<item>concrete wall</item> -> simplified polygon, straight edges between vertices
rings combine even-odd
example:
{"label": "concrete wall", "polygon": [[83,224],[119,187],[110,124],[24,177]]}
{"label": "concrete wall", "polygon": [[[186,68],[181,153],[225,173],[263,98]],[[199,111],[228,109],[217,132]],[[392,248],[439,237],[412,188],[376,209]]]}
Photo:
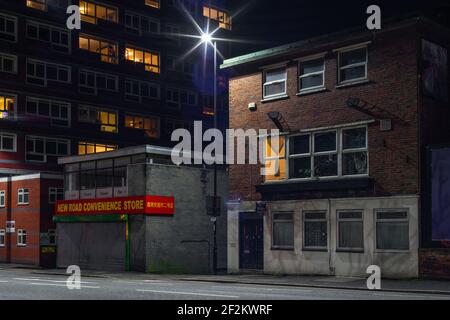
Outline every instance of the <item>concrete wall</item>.
{"label": "concrete wall", "polygon": [[[142,217],[145,227],[139,226],[138,220],[131,219],[130,229],[132,268],[138,271],[144,267],[145,272],[206,274],[212,271],[213,225],[206,211],[206,196],[213,195],[213,171],[200,168],[167,166],[163,165],[146,165],[144,171],[144,165],[134,165],[129,167],[129,196],[144,195],[175,196],[175,216],[150,216]],[[225,208],[222,208],[222,214],[218,219],[217,225],[218,253],[218,268],[227,269],[226,245],[226,235],[227,225]],[[218,191],[222,198],[226,200],[228,193],[227,173],[219,170],[218,177]]]}
{"label": "concrete wall", "polygon": [[[418,252],[419,244],[418,221],[418,196],[404,196],[402,197],[339,199],[303,201],[281,201],[268,203],[269,211],[264,218],[264,271],[268,273],[281,274],[326,275],[365,277],[367,267],[371,265],[381,266],[382,276],[388,278],[418,278]],[[409,214],[409,243],[410,249],[406,251],[381,251],[376,249],[375,213],[377,209],[406,209]],[[364,240],[364,253],[337,252],[337,210],[363,210]],[[326,211],[328,215],[328,251],[303,251],[303,211]],[[283,250],[272,250],[272,212],[289,211],[294,213],[294,233],[295,249],[291,251]],[[255,210],[255,203],[245,201],[238,210],[229,210],[228,217],[228,271],[231,273],[239,271],[239,253],[238,216],[239,212]]]}

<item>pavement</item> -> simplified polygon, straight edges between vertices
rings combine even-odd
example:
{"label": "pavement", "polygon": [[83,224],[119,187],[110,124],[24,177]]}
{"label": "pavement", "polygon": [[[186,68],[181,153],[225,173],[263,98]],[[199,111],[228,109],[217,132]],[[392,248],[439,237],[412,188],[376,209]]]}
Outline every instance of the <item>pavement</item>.
{"label": "pavement", "polygon": [[294,300],[450,300],[450,290],[445,295],[443,290],[435,293],[428,289],[420,292],[404,291],[393,292],[385,290],[375,291],[364,289],[360,286],[360,279],[312,277],[307,279],[314,285],[308,285],[305,277],[279,277],[260,275],[185,276],[181,275],[158,275],[134,273],[114,273],[82,271],[81,284],[80,290],[68,290],[66,283],[68,276],[63,270],[47,270],[27,268],[18,266],[13,267],[0,265],[0,300],[223,300],[227,301]]}
{"label": "pavement", "polygon": [[[182,281],[211,283],[232,284],[263,285],[267,285],[287,287],[295,287],[333,289],[356,290],[367,291],[366,279],[356,278],[321,276],[279,276],[262,274],[210,275],[164,275],[137,273],[132,272],[126,273],[120,273],[86,270],[82,270],[82,276],[90,278],[121,279],[131,278],[130,277],[141,280],[166,281]],[[450,281],[440,280],[412,279],[398,280],[383,279],[381,282],[381,291],[385,292],[438,294],[443,295],[450,295]],[[59,269],[46,270],[33,268],[28,266],[12,265],[4,265],[0,264],[0,272],[2,267],[10,269],[28,269],[33,274],[38,275],[67,276],[65,270]]]}

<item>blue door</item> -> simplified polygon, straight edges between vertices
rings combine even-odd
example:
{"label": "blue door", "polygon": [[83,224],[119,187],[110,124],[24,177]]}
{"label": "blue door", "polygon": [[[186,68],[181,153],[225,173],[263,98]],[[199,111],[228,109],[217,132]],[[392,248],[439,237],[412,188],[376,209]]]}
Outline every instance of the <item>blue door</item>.
{"label": "blue door", "polygon": [[264,250],[263,221],[263,217],[259,216],[254,213],[240,213],[239,233],[240,241],[240,269],[259,270],[263,270]]}

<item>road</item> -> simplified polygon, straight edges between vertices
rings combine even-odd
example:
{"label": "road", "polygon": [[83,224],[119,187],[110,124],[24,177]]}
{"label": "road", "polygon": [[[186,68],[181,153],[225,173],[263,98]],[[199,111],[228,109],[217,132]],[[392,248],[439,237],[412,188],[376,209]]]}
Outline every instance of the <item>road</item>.
{"label": "road", "polygon": [[168,278],[157,280],[149,280],[143,275],[124,274],[119,278],[82,277],[81,290],[69,290],[66,285],[67,276],[59,275],[49,275],[37,274],[31,270],[21,269],[0,270],[0,300],[133,300],[450,300],[450,296],[434,294],[402,293],[389,292],[314,288],[240,284],[225,284],[210,282],[181,281]]}

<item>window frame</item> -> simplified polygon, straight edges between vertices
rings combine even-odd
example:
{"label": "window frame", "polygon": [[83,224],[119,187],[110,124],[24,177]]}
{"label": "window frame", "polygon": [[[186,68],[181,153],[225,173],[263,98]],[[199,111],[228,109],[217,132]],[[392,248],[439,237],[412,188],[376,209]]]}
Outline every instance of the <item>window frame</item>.
{"label": "window frame", "polygon": [[[71,127],[71,103],[66,102],[29,96],[27,96],[26,101],[25,114],[35,116],[33,117],[45,118],[49,119],[51,126],[58,127],[63,127],[67,128]],[[60,117],[54,117],[52,114],[52,108],[54,105],[58,105],[59,113],[61,116],[61,108],[67,108],[67,118]],[[44,115],[40,114],[39,109],[39,102],[49,103],[49,115]],[[36,103],[36,113],[29,112],[28,107],[28,102],[32,102]],[[54,124],[53,121],[67,121],[67,125]]]}
{"label": "window frame", "polygon": [[[287,74],[287,69],[284,65],[284,67],[281,67],[266,69],[263,72],[263,84],[262,88],[263,92],[263,100],[267,100],[275,98],[282,97],[287,95],[287,80],[288,72]],[[284,92],[271,95],[266,95],[266,86],[272,85],[274,84],[278,84],[280,83],[284,83],[284,88],[285,88]],[[274,72],[278,70],[284,70],[284,72],[283,72],[285,76],[284,80],[279,80],[268,82],[266,81],[267,77],[267,73]]]}
{"label": "window frame", "polygon": [[[303,236],[303,251],[328,252],[329,251],[330,243],[330,234],[329,225],[330,227],[329,215],[328,211],[322,210],[307,210],[302,212],[303,224],[302,222],[303,228],[302,232]],[[327,243],[326,247],[312,246],[311,247],[307,246],[306,245],[306,229],[305,227],[307,222],[325,222],[326,226],[327,236]],[[325,214],[325,219],[306,219],[306,214]]]}
{"label": "window frame", "polygon": [[[374,236],[374,244],[375,252],[384,253],[404,253],[411,252],[411,240],[410,242],[411,235],[410,231],[411,225],[411,221],[410,210],[407,208],[401,208],[397,209],[375,209],[374,212],[375,217],[374,218],[375,223],[374,228],[375,231]],[[378,222],[406,222],[408,227],[408,249],[400,250],[402,249],[382,249],[378,248],[377,242],[378,238]],[[390,219],[378,219],[378,213],[406,213],[406,218]]]}
{"label": "window frame", "polygon": [[[15,55],[8,54],[1,52],[0,53],[0,72],[12,74],[17,74],[18,72],[18,57]],[[5,58],[13,61],[13,71],[6,71],[4,67],[4,62]]]}
{"label": "window frame", "polygon": [[[29,203],[30,189],[28,188],[18,188],[17,191],[17,205],[22,206],[31,204]],[[27,199],[27,201],[25,201],[25,196]]]}
{"label": "window frame", "polygon": [[[33,20],[27,20],[25,28],[26,28],[25,32],[26,38],[35,40],[51,44],[51,49],[57,52],[71,54],[71,31],[58,27],[49,24],[43,23]],[[57,43],[53,41],[53,32],[56,31],[60,33],[60,40],[61,38],[61,33],[67,34],[67,41],[68,39],[67,45],[62,44],[61,42]],[[49,29],[49,39],[48,41],[40,39],[39,35],[41,26],[45,27]],[[37,37],[33,37],[29,35],[28,30],[29,25],[35,25],[37,29]],[[54,46],[58,47],[62,47],[67,48],[67,51],[63,51],[55,49]]]}
{"label": "window frame", "polygon": [[[272,226],[271,239],[272,237],[271,244],[271,250],[279,250],[294,251],[295,249],[295,213],[292,211],[289,211],[285,212],[272,212]],[[293,245],[291,246],[276,245],[274,242],[275,242],[275,238],[274,234],[275,226],[276,223],[292,223],[293,231]],[[289,214],[291,215],[291,219],[290,220],[284,219],[275,219],[275,215],[278,215],[276,214],[281,214],[285,215]]]}
{"label": "window frame", "polygon": [[[87,0],[82,0],[87,4],[91,4],[95,6],[94,10],[96,15],[92,16],[85,13],[81,13],[82,8],[82,4],[80,0],[79,4],[81,21],[88,23],[94,24],[98,24],[98,20],[106,21],[107,22],[119,24],[119,10],[117,7],[110,5],[106,5],[106,4],[95,1]],[[115,21],[107,19],[99,18],[97,15],[97,6],[103,7],[106,11],[106,14],[108,14],[108,10],[114,10],[115,12]],[[88,20],[91,19],[95,20],[95,22],[92,22]],[[82,18],[85,17],[85,19]]]}
{"label": "window frame", "polygon": [[0,34],[4,34],[8,36],[13,36],[14,38],[13,40],[5,39],[0,39],[5,41],[17,43],[18,41],[18,18],[15,16],[9,15],[4,13],[0,13],[0,16],[4,16],[3,17],[5,20],[5,28],[6,26],[6,21],[12,21],[14,24],[14,33],[8,32],[6,31],[6,27],[4,32],[0,30]]}
{"label": "window frame", "polygon": [[[130,45],[126,45],[125,48],[125,55],[124,59],[129,62],[131,62],[135,64],[142,65],[144,66],[144,70],[153,74],[161,74],[161,54],[159,51],[147,49],[143,49],[135,47]],[[136,51],[141,52],[142,52],[142,56],[143,60],[142,62],[136,61],[135,56],[136,58]],[[151,64],[146,63],[146,58],[145,60],[146,55],[150,55]],[[158,61],[158,64],[153,64],[153,57],[156,56]],[[133,51],[133,59],[130,59],[130,56],[129,51]],[[152,70],[148,70],[147,68],[151,69],[156,68],[158,72],[156,72]]]}
{"label": "window frame", "polygon": [[[53,187],[49,187],[49,204],[55,204],[56,202],[64,199],[64,188]],[[59,199],[58,201],[58,195],[62,195],[62,199]],[[56,197],[55,198],[55,201],[52,200],[52,196]]]}
{"label": "window frame", "polygon": [[[112,64],[119,64],[119,47],[118,43],[113,41],[82,33],[81,32],[78,36],[78,48],[79,50],[88,52],[99,56],[101,62]],[[113,46],[115,48],[115,52],[114,56],[108,54],[106,55],[101,52],[102,44],[103,43]],[[95,41],[99,42],[99,52],[91,50],[91,41]],[[81,45],[81,38],[86,39],[88,42],[88,48],[86,49],[82,48]],[[104,57],[106,57],[106,61],[105,62]]]}
{"label": "window frame", "polygon": [[[126,78],[125,81],[125,100],[141,103],[143,99],[160,100],[161,100],[161,87],[159,83],[154,82],[150,82]],[[139,88],[139,93],[137,94],[134,93],[132,89],[131,92],[127,92],[127,84],[130,83],[130,87],[133,88],[133,84],[138,84]],[[143,85],[147,85],[148,87],[149,96],[144,96],[142,93],[142,89]],[[152,87],[157,90],[157,96],[155,97],[151,96],[150,93]],[[136,97],[137,101],[133,99],[128,98],[131,97]]]}
{"label": "window frame", "polygon": [[[72,70],[71,66],[60,64],[47,62],[42,60],[27,58],[26,63],[26,82],[29,84],[43,87],[47,87],[49,81],[61,83],[66,84],[72,84]],[[48,79],[47,72],[48,74],[48,66],[56,67],[57,79]],[[44,77],[40,77],[36,75],[36,65],[44,65]],[[67,73],[67,81],[61,80],[59,78],[59,69],[66,69]],[[34,75],[31,75],[28,73],[29,69],[29,64],[33,64],[35,69]],[[34,83],[29,81],[29,79],[42,80],[43,84]]]}
{"label": "window frame", "polygon": [[[16,121],[17,119],[18,97],[16,94],[12,94],[5,92],[0,92],[0,99],[3,98],[4,98],[4,103],[6,103],[6,100],[7,98],[15,100],[14,101],[14,108],[12,116],[9,116],[9,109],[8,112],[8,117],[4,118],[0,117],[0,122],[1,120],[5,120]],[[3,111],[1,110],[0,110],[1,113]]]}
{"label": "window frame", "polygon": [[[364,224],[364,210],[351,209],[349,210],[342,209],[336,211],[336,248],[337,252],[363,253],[365,252],[365,246],[364,229],[365,231]],[[351,248],[341,247],[340,244],[339,233],[340,235],[340,222],[343,222],[341,221],[348,222],[361,222],[362,224],[362,233],[363,247],[361,248]],[[341,218],[340,215],[342,213],[358,213],[362,214],[360,219],[352,218],[351,219],[345,218]]]}
{"label": "window frame", "polygon": [[[13,153],[17,152],[17,134],[13,133],[4,132],[0,132],[0,152],[6,152]],[[12,137],[13,139],[13,148],[12,150],[4,149],[3,146],[3,140],[4,136]]]}
{"label": "window frame", "polygon": [[2,248],[6,247],[6,229],[0,229],[0,248]]}
{"label": "window frame", "polygon": [[[322,55],[318,55],[299,59],[298,64],[298,92],[299,94],[306,93],[319,90],[324,89],[326,88],[325,84],[326,68],[326,63],[325,54],[320,54]],[[304,74],[301,74],[301,70],[302,64],[307,63],[312,61],[316,61],[317,60],[322,60],[323,62],[323,70],[321,71]],[[322,85],[306,88],[302,88],[301,84],[301,80],[310,77],[321,74],[322,74]]]}
{"label": "window frame", "polygon": [[25,229],[18,229],[17,232],[17,247],[26,247],[27,245],[27,233]]}
{"label": "window frame", "polygon": [[4,190],[0,190],[0,208],[5,208],[6,206],[6,191]]}
{"label": "window frame", "polygon": [[[157,128],[158,132],[156,137],[150,137],[154,139],[159,139],[161,135],[161,118],[157,116],[145,115],[143,115],[128,113],[126,114],[125,115],[125,120],[124,127],[128,129],[135,130],[145,131],[146,132],[150,130],[145,128],[145,121],[148,120],[152,120],[156,121],[157,125]],[[133,118],[133,123],[135,123],[137,118],[142,118],[142,121],[143,127],[141,128],[134,126],[127,126],[127,120],[128,116]]]}
{"label": "window frame", "polygon": [[[368,75],[369,53],[369,48],[367,44],[352,46],[350,47],[336,50],[338,54],[338,59],[337,63],[338,71],[337,69],[338,77],[338,85],[342,85],[356,83],[366,81],[368,80]],[[342,67],[341,64],[341,54],[359,50],[362,49],[366,49],[366,58],[365,62],[356,63]],[[345,70],[358,67],[365,65],[365,76],[363,77],[353,79],[349,80],[341,80],[341,70]]]}
{"label": "window frame", "polygon": [[[98,90],[102,90],[110,92],[119,92],[119,77],[116,75],[100,72],[95,71],[87,69],[79,69],[78,74],[78,91],[83,94],[98,95]],[[114,90],[108,88],[108,85],[104,88],[99,88],[98,82],[98,78],[102,76],[106,77],[105,78],[105,82],[107,85],[108,80],[114,80],[115,84]],[[94,77],[94,86],[88,86],[87,84],[89,75]],[[83,73],[86,78],[86,84],[84,85],[81,84],[80,78]],[[82,91],[82,88],[92,90],[92,93],[86,91]]]}
{"label": "window frame", "polygon": [[[89,106],[89,105],[80,104],[78,108],[78,122],[82,123],[93,124],[100,126],[100,132],[111,133],[115,134],[119,133],[119,114],[118,110],[107,109],[107,108]],[[88,119],[83,119],[79,116],[82,109],[87,110],[87,114],[90,115],[92,111],[96,113],[96,120]],[[108,123],[102,123],[101,118],[101,113],[108,113]],[[110,124],[109,118],[111,114],[115,115],[115,126],[112,124]],[[106,130],[102,130],[102,128],[115,128],[115,130],[110,131]]]}
{"label": "window frame", "polygon": [[[25,138],[25,156],[26,162],[35,163],[46,163],[49,156],[61,157],[70,155],[71,145],[71,141],[67,139],[60,139],[38,136],[26,135]],[[34,151],[29,153],[27,144],[29,140],[33,140],[33,150],[35,147],[35,140],[43,140],[43,149],[44,149],[43,153],[36,152]],[[56,143],[56,154],[49,154],[47,151],[47,142],[52,142]],[[65,144],[67,148],[67,154],[58,154],[58,144]],[[27,159],[27,155],[43,156],[43,160],[33,160]]]}

